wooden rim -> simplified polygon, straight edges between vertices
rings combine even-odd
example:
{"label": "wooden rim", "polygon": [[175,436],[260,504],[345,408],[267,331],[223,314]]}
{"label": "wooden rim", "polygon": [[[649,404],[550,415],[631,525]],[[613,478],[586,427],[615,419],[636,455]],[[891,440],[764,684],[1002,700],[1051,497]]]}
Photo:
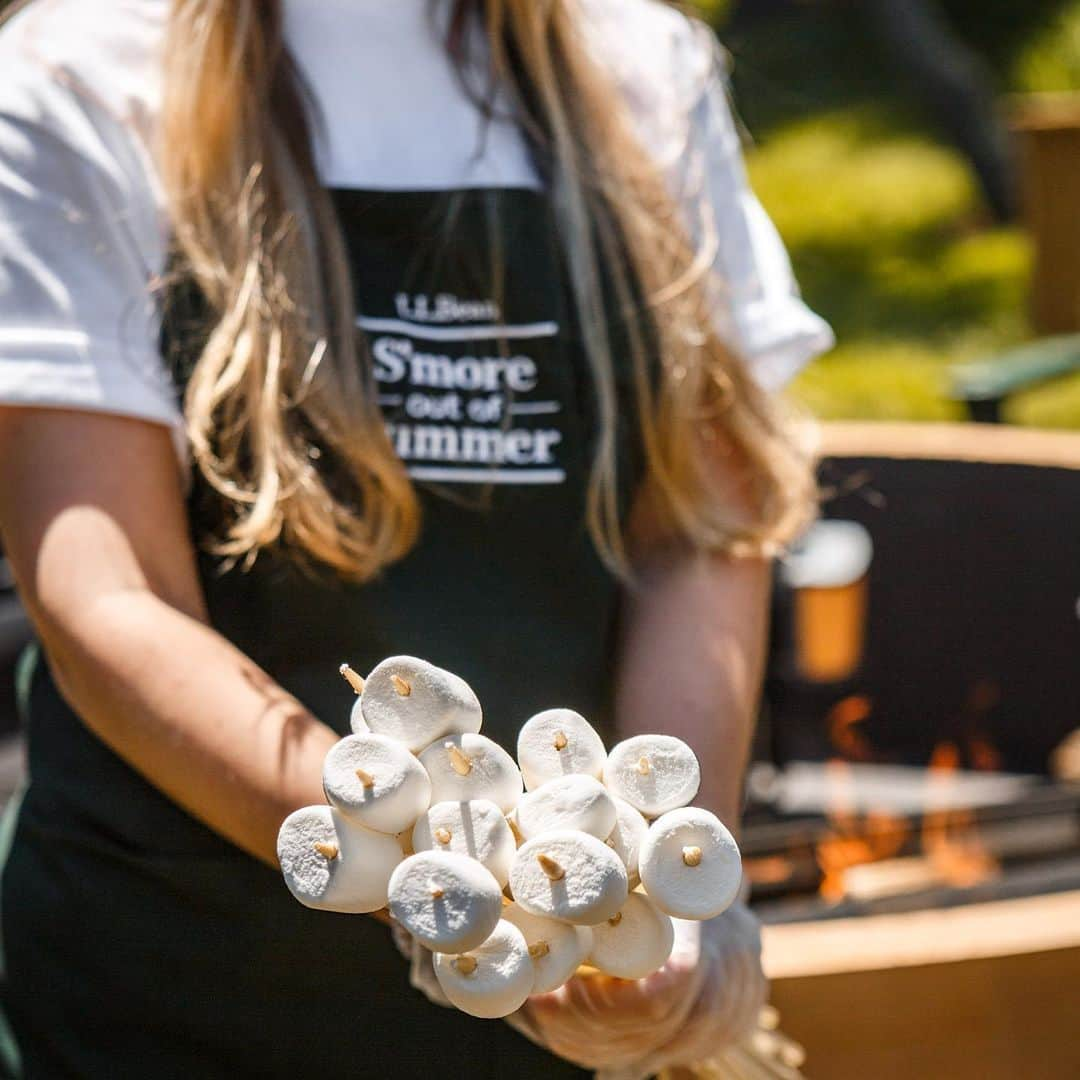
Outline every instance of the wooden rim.
{"label": "wooden rim", "polygon": [[1080,469],[1080,431],[1061,431],[966,423],[927,423],[834,421],[820,423],[819,453],[823,457],[878,457],[922,460],[948,460]]}
{"label": "wooden rim", "polygon": [[763,966],[769,979],[782,979],[930,965],[1080,947],[1080,890],[1033,897],[998,901],[908,913],[847,918],[770,926],[763,928]]}

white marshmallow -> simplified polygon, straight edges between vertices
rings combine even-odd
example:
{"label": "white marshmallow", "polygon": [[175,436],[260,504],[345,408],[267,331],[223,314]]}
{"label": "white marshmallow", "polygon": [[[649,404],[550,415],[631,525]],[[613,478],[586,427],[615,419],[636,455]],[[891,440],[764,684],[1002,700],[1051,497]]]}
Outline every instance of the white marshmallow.
{"label": "white marshmallow", "polygon": [[495,878],[477,861],[461,854],[428,851],[415,854],[402,861],[390,878],[388,889],[389,909],[396,920],[426,948],[438,952],[461,952],[477,947],[491,934],[499,920],[503,904],[502,892]]}
{"label": "white marshmallow", "polygon": [[530,791],[551,780],[570,774],[583,774],[600,779],[606,758],[606,752],[601,738],[588,722],[577,712],[567,709],[551,709],[536,714],[521,727],[517,743],[517,756],[526,789]]}
{"label": "white marshmallow", "polygon": [[615,852],[602,841],[585,833],[567,830],[548,833],[528,841],[518,849],[510,872],[510,885],[515,901],[528,912],[577,925],[594,925],[614,915],[624,903],[627,895],[627,877],[625,867]]}
{"label": "white marshmallow", "polygon": [[477,860],[491,872],[501,888],[506,886],[512,861],[517,847],[511,828],[499,807],[489,800],[475,800],[467,802],[446,801],[437,803],[417,819],[412,834],[412,844],[415,851],[433,850],[454,852]]}
{"label": "white marshmallow", "polygon": [[528,912],[516,902],[503,909],[503,919],[512,923],[523,933],[535,969],[535,978],[532,993],[537,994],[550,992],[561,986],[572,976],[591,951],[593,939],[592,927],[572,925]]}
{"label": "white marshmallow", "polygon": [[363,716],[362,704],[362,699],[358,696],[354,702],[350,712],[350,728],[353,734],[365,734],[370,732],[370,728]]}
{"label": "white marshmallow", "polygon": [[674,928],[671,918],[657,907],[645,894],[631,891],[625,904],[616,915],[593,928],[593,942],[588,962],[606,974],[625,979],[640,979],[658,970],[669,959],[674,943]]}
{"label": "white marshmallow", "polygon": [[663,911],[678,918],[702,920],[712,918],[727,909],[738,894],[742,873],[739,849],[730,833],[715,815],[701,808],[687,807],[669,812],[652,823],[640,848],[639,867],[642,884],[649,896]]}
{"label": "white marshmallow", "polygon": [[328,800],[338,811],[368,828],[381,832],[396,834],[409,828],[430,804],[431,782],[423,766],[403,745],[383,735],[369,733],[347,736],[334,745],[326,755],[323,770],[323,786]]}
{"label": "white marshmallow", "polygon": [[648,823],[641,813],[623,799],[613,796],[617,817],[616,823],[606,842],[620,857],[627,869],[629,885],[632,890],[640,880],[638,869],[639,848],[648,828]]}
{"label": "white marshmallow", "polygon": [[491,934],[481,945],[456,956],[436,955],[434,959],[435,974],[440,986],[452,1004],[462,1011],[478,1018],[491,1019],[504,1017],[520,1008],[533,990],[533,967],[524,936],[516,926],[504,920],[499,922]]}
{"label": "white marshmallow", "polygon": [[683,740],[667,735],[637,735],[617,744],[610,753],[604,768],[603,782],[612,793],[622,798],[648,817],[653,817],[688,804],[697,793],[700,783],[700,767],[693,751]]}
{"label": "white marshmallow", "polygon": [[287,817],[280,828],[277,841],[277,855],[285,881],[291,893],[301,904],[316,909],[349,913],[367,913],[386,907],[389,879],[403,857],[395,837],[368,830],[336,813],[330,806],[321,805],[299,809]]}
{"label": "white marshmallow", "polygon": [[457,676],[422,660],[407,656],[395,656],[382,661],[372,671],[365,682],[361,698],[362,717],[372,732],[386,735],[403,743],[415,753],[443,735],[460,732],[478,732],[481,726],[482,714],[478,699],[466,682]]}
{"label": "white marshmallow", "polygon": [[433,802],[487,800],[495,802],[505,814],[516,806],[522,791],[522,779],[513,758],[495,742],[480,734],[464,733],[438,739],[420,753],[419,759],[431,778]]}
{"label": "white marshmallow", "polygon": [[573,774],[549,781],[521,797],[515,814],[519,831],[526,840],[554,830],[579,830],[604,841],[616,825],[617,813],[613,798],[598,780],[584,775]]}

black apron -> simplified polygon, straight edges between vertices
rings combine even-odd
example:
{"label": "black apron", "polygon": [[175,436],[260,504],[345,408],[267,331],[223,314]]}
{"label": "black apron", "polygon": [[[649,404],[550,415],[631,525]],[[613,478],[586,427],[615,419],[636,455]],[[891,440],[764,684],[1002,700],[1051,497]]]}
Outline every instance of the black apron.
{"label": "black apron", "polygon": [[[569,705],[607,728],[619,588],[595,552],[585,526],[585,491],[596,414],[548,197],[539,191],[476,191],[453,194],[337,192],[335,198],[352,261],[360,326],[367,336],[386,420],[421,494],[424,528],[417,548],[373,583],[360,587],[307,577],[283,557],[261,557],[248,573],[201,558],[200,571],[212,624],[329,725],[345,734],[352,695],[335,670],[345,659],[362,672],[390,653],[413,653],[456,672],[472,683],[484,708],[484,731],[513,751],[517,729],[537,709]],[[39,663],[28,694],[30,780],[2,880],[5,1011],[21,1049],[25,1077],[283,1077],[566,1077],[584,1075],[528,1043],[507,1026],[433,1006],[407,984],[407,968],[384,927],[369,918],[310,911],[292,900],[279,876],[183,812],[103,745],[61,700],[46,663]],[[181,304],[165,320],[166,355],[181,376],[192,357]],[[211,501],[196,477],[190,505],[193,533],[204,533]],[[625,498],[638,469],[626,430],[620,434]],[[619,377],[629,417],[629,375]]]}

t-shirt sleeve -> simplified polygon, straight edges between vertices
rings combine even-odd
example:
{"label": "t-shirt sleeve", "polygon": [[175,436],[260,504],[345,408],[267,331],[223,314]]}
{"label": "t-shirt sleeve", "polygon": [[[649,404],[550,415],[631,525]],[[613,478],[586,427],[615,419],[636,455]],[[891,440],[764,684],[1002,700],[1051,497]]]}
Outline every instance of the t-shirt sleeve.
{"label": "t-shirt sleeve", "polygon": [[158,348],[158,321],[153,285],[162,270],[163,252],[160,219],[146,167],[130,130],[92,99],[67,86],[60,75],[30,61],[17,61],[6,70],[0,94],[0,403],[93,410],[135,417],[169,426],[179,438],[181,412]]}
{"label": "t-shirt sleeve", "polygon": [[680,207],[697,256],[712,270],[708,283],[711,310],[720,335],[768,389],[780,388],[808,361],[833,346],[832,330],[801,299],[787,252],[775,228],[750,186],[730,102],[726,58],[708,26],[654,0],[583,0],[596,57],[610,69],[625,96],[636,132],[668,178],[670,191]]}
{"label": "t-shirt sleeve", "polygon": [[709,283],[714,317],[722,337],[746,360],[759,382],[771,390],[781,387],[811,360],[834,345],[832,330],[801,298],[787,252],[777,230],[749,184],[738,131],[731,109],[726,74],[717,64],[692,113],[686,151],[677,173],[690,231],[699,249],[710,253],[713,272]]}

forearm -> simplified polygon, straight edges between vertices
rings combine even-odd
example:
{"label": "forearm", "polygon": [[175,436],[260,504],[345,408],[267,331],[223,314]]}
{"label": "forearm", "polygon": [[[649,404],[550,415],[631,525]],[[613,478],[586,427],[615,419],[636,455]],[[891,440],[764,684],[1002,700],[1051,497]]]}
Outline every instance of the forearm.
{"label": "forearm", "polygon": [[282,819],[298,806],[324,801],[321,785],[321,761],[336,736],[225,639],[197,620],[179,612],[146,589],[102,594],[83,611],[39,624],[62,691],[86,724],[122,758],[185,809],[240,847],[275,866],[275,840]]}
{"label": "forearm", "polygon": [[767,562],[688,555],[656,562],[642,573],[641,584],[627,593],[616,686],[616,714],[620,737],[656,731],[679,736],[693,747],[701,762],[702,782],[697,803],[713,810],[734,830],[739,825],[744,777],[760,692],[767,635],[770,576]]}

